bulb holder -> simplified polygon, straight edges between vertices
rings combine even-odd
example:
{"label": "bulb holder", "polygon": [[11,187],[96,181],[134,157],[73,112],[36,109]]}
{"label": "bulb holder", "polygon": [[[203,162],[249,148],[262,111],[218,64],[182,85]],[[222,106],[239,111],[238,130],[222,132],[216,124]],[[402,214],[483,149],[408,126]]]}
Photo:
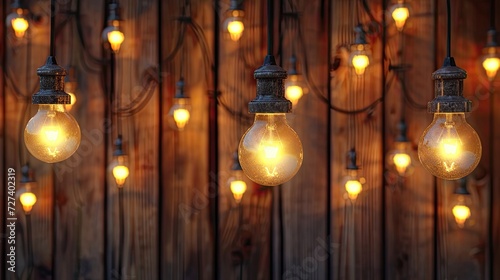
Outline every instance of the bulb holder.
{"label": "bulb holder", "polygon": [[243,0],[230,0],[230,5],[229,10],[239,10],[243,11]]}
{"label": "bulb holder", "polygon": [[485,46],[485,48],[494,48],[499,47],[499,45],[497,39],[497,32],[495,29],[491,29],[487,31],[487,42]]}
{"label": "bulb holder", "polygon": [[297,75],[299,74],[297,70],[297,60],[295,55],[292,55],[289,60],[290,61],[290,65],[291,67],[288,71],[288,75]]}
{"label": "bulb holder", "polygon": [[276,64],[274,56],[270,55],[267,55],[262,66],[254,71],[254,77],[257,82],[256,98],[248,103],[249,113],[290,113],[292,109],[292,103],[285,98],[285,92],[284,81],[287,77],[287,72],[282,68]]}
{"label": "bulb holder", "polygon": [[107,20],[110,23],[114,21],[121,21],[120,15],[120,11],[119,4],[117,3],[110,3],[109,6],[109,12]]}
{"label": "bulb holder", "polygon": [[24,184],[31,183],[35,182],[33,172],[34,171],[30,168],[29,163],[26,163],[21,169],[21,179],[20,183]]}
{"label": "bulb holder", "polygon": [[190,98],[186,95],[185,90],[185,83],[183,78],[181,77],[177,83],[176,84],[176,92],[174,96],[174,98]]}
{"label": "bulb holder", "polygon": [[407,136],[407,125],[404,119],[400,120],[400,121],[397,126],[398,130],[398,134],[396,138],[395,137],[395,142],[409,142],[409,140]]}
{"label": "bulb holder", "polygon": [[432,74],[432,78],[435,82],[435,98],[428,103],[428,112],[433,113],[451,113],[470,112],[472,107],[472,102],[463,96],[463,81],[467,76],[466,71],[456,66],[455,62],[453,57],[447,57],[444,62],[443,66]]}
{"label": "bulb holder", "polygon": [[470,193],[467,189],[467,180],[464,178],[462,178],[458,180],[459,184],[458,185],[455,189],[453,193],[453,194],[458,195],[470,195]]}
{"label": "bulb holder", "polygon": [[37,69],[37,74],[40,79],[40,88],[38,92],[32,96],[32,104],[70,104],[71,98],[69,94],[64,91],[64,78],[66,75],[66,70],[62,67],[58,65],[56,60],[54,56],[49,56],[45,64],[41,67]]}
{"label": "bulb holder", "polygon": [[349,170],[359,170],[359,166],[357,164],[357,156],[356,152],[354,148],[352,148],[347,154],[347,165],[346,169]]}
{"label": "bulb holder", "polygon": [[113,156],[117,156],[116,157],[120,156],[124,156],[126,155],[124,151],[123,150],[123,142],[122,137],[120,134],[115,141],[114,144],[115,148],[113,154]]}

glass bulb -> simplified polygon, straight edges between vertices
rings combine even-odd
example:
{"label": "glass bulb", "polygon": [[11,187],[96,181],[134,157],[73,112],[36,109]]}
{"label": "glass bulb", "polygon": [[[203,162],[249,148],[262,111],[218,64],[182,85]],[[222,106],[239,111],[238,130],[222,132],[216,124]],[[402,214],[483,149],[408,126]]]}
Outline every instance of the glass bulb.
{"label": "glass bulb", "polygon": [[358,44],[354,46],[354,52],[353,50],[350,56],[351,65],[354,67],[356,75],[363,75],[366,69],[369,65],[370,64],[370,60],[366,48],[363,44]]}
{"label": "glass bulb", "polygon": [[124,184],[129,175],[129,169],[126,165],[126,163],[125,156],[117,156],[117,157],[113,164],[112,165],[112,173],[118,186],[118,187],[122,187]]}
{"label": "glass bulb", "polygon": [[117,20],[113,20],[110,25],[104,29],[102,34],[103,40],[107,41],[110,45],[111,48],[114,53],[118,53],[123,42],[125,38],[124,33],[120,31],[119,25],[119,21]]}
{"label": "glass bulb", "polygon": [[42,161],[49,163],[53,163],[62,161],[68,158],[78,149],[81,138],[80,128],[76,120],[70,114],[66,112],[64,104],[40,104],[38,112],[28,123],[24,132],[24,139],[27,149],[33,156]]}
{"label": "glass bulb", "polygon": [[244,30],[244,25],[242,21],[236,18],[234,18],[228,22],[227,29],[230,35],[231,40],[236,41],[238,41],[241,37]]}
{"label": "glass bulb", "polygon": [[348,198],[351,200],[356,200],[358,196],[361,192],[362,190],[362,186],[365,182],[364,178],[359,176],[358,171],[359,170],[354,170],[350,169],[349,171],[348,169],[348,174],[344,179],[344,186],[347,193]]}
{"label": "glass bulb", "polygon": [[303,159],[303,153],[301,141],[296,133],[286,122],[286,115],[283,113],[276,114],[268,113],[256,113],[254,124],[249,128],[240,141],[238,153],[241,166],[246,175],[253,181],[264,186],[276,186],[284,183],[291,179],[299,170]]}
{"label": "glass bulb", "polygon": [[480,161],[482,150],[481,143],[479,137],[473,128],[466,122],[464,113],[435,113],[433,122],[427,127],[420,139],[418,147],[418,155],[421,162],[426,169],[432,174],[437,177],[448,180],[455,180],[466,176],[474,170]]}
{"label": "glass bulb", "polygon": [[234,176],[230,178],[229,179],[228,181],[230,189],[236,202],[239,203],[247,189],[247,185],[245,181],[243,179],[243,171],[241,170],[236,170],[232,172],[234,172]]}
{"label": "glass bulb", "polygon": [[466,221],[471,215],[471,212],[469,207],[465,205],[461,204],[458,204],[453,207],[452,212],[454,216],[455,220],[457,224],[460,228],[463,228]]}
{"label": "glass bulb", "polygon": [[289,75],[289,76],[285,83],[285,97],[292,102],[292,105],[295,106],[303,95],[303,90],[299,83],[298,82],[298,75]]}
{"label": "glass bulb", "polygon": [[27,19],[24,15],[24,13],[23,9],[19,8],[14,12],[10,14],[7,18],[7,24],[11,26],[14,31],[14,33],[17,38],[21,38],[24,37],[26,31],[29,27],[29,23]]}
{"label": "glass bulb", "polygon": [[35,194],[30,191],[25,191],[27,192],[22,193],[19,198],[25,212],[28,213],[32,210],[33,205],[36,203],[37,199]]}
{"label": "glass bulb", "polygon": [[170,117],[173,121],[173,125],[170,125],[174,128],[175,128],[180,131],[184,130],[185,127],[189,121],[190,117],[190,108],[188,100],[188,98],[174,98],[174,104],[171,108],[169,113]]}
{"label": "glass bulb", "polygon": [[407,7],[400,3],[401,4],[396,4],[396,6],[394,7],[391,15],[395,22],[396,28],[397,26],[398,31],[402,31],[404,27],[406,21],[409,17],[410,15],[408,7]]}
{"label": "glass bulb", "polygon": [[414,160],[412,156],[413,152],[411,146],[411,142],[404,141],[402,142],[395,142],[395,149],[389,152],[387,159],[388,165],[392,168],[401,176],[409,176],[413,171]]}
{"label": "glass bulb", "polygon": [[487,76],[490,80],[493,80],[495,77],[499,68],[500,68],[500,58],[496,57],[488,57],[484,59],[482,65],[486,72]]}

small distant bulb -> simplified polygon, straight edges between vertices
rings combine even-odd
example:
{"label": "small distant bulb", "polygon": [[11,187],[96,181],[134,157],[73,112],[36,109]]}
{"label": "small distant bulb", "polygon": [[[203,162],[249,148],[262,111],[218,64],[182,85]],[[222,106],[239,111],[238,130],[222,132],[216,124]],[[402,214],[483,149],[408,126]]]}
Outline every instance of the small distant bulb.
{"label": "small distant bulb", "polygon": [[487,75],[490,80],[493,80],[495,77],[499,68],[500,68],[500,58],[496,57],[488,57],[483,61],[482,65],[485,70]]}
{"label": "small distant bulb", "polygon": [[370,63],[370,59],[365,46],[361,44],[357,44],[359,45],[354,46],[354,52],[353,50],[350,56],[351,58],[350,60],[351,64],[354,68],[357,75],[362,75],[364,74],[366,69],[369,65]]}
{"label": "small distant bulb", "polygon": [[7,17],[7,25],[10,25],[14,31],[14,33],[17,38],[21,38],[24,37],[25,33],[29,27],[29,23],[26,17],[25,17],[23,9],[19,8],[14,12],[12,13]]}
{"label": "small distant bulb", "polygon": [[25,191],[27,192],[22,193],[19,198],[21,203],[26,214],[29,214],[31,211],[34,204],[36,203],[37,199],[35,194],[30,191]]}
{"label": "small distant bulb", "polygon": [[398,31],[402,31],[406,22],[410,15],[408,7],[402,3],[398,3],[400,4],[396,4],[393,8],[392,14],[391,14],[393,19],[394,19],[396,27],[397,27]]}

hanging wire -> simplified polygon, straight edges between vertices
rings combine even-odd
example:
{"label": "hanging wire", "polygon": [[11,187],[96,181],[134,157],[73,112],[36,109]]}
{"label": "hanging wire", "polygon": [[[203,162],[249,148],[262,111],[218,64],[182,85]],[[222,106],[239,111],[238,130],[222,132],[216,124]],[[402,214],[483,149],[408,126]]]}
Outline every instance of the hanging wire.
{"label": "hanging wire", "polygon": [[447,39],[446,44],[447,58],[450,58],[451,56],[451,7],[450,0],[447,0]]}

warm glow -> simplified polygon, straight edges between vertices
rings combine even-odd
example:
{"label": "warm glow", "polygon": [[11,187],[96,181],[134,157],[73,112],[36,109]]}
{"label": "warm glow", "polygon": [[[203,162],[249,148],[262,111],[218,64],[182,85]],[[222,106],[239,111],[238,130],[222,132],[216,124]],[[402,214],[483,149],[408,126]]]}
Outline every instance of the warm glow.
{"label": "warm glow", "polygon": [[33,205],[35,204],[37,200],[36,195],[29,191],[25,191],[27,192],[22,193],[19,198],[24,210],[26,214],[29,214],[32,209]]}
{"label": "warm glow", "polygon": [[458,204],[453,207],[452,212],[455,218],[455,220],[460,228],[463,228],[464,225],[466,220],[471,216],[470,208],[467,206],[460,204]]}
{"label": "warm glow", "polygon": [[297,85],[288,85],[286,89],[285,96],[287,99],[291,101],[293,105],[296,105],[301,97],[303,96],[303,88]]}
{"label": "warm glow", "polygon": [[230,35],[231,40],[236,41],[238,41],[241,37],[244,30],[244,25],[242,21],[239,19],[235,18],[231,20],[230,20],[227,25],[227,29]]}
{"label": "warm glow", "polygon": [[395,165],[398,172],[401,175],[405,173],[407,168],[411,163],[411,156],[405,153],[398,153],[394,155],[393,159],[394,165]]}
{"label": "warm glow", "polygon": [[437,177],[448,180],[454,180],[462,178],[471,173],[477,166],[481,157],[482,149],[479,137],[473,128],[466,122],[464,113],[435,113],[433,122],[427,127],[419,141],[418,152],[419,158],[424,167],[432,174]]}
{"label": "warm glow", "polygon": [[33,156],[42,161],[49,163],[59,162],[68,158],[76,151],[80,144],[81,134],[79,126],[75,119],[65,111],[64,105],[45,105],[41,104],[37,113],[28,123],[25,129],[24,136],[26,147]]}
{"label": "warm glow", "polygon": [[177,109],[175,109],[173,113],[173,117],[175,121],[176,125],[179,130],[183,130],[185,126],[188,122],[190,118],[190,113],[187,109],[181,108]]}
{"label": "warm glow", "polygon": [[483,61],[482,65],[485,70],[487,75],[490,80],[494,79],[500,66],[500,58],[496,57],[488,57]]}
{"label": "warm glow", "polygon": [[298,171],[302,163],[302,145],[296,133],[287,123],[285,114],[256,114],[255,121],[253,125],[245,134],[240,142],[239,149],[239,160],[245,174],[253,181],[264,186],[277,186],[291,179]]}
{"label": "warm glow", "polygon": [[20,16],[19,16],[12,19],[11,22],[12,27],[15,33],[15,36],[19,38],[23,37],[25,33],[29,26],[29,24],[27,20],[24,17]]}
{"label": "warm glow", "polygon": [[230,189],[237,203],[239,203],[241,200],[244,193],[246,192],[247,188],[245,181],[241,180],[235,180],[237,179],[230,181]]}
{"label": "warm glow", "polygon": [[121,45],[125,38],[123,33],[120,30],[116,29],[107,33],[107,37],[108,41],[110,44],[111,48],[115,53],[118,52],[121,46]]}
{"label": "warm glow", "polygon": [[119,188],[120,187],[124,185],[125,181],[129,175],[129,170],[127,166],[123,165],[117,165],[113,168],[112,172],[116,182]]}
{"label": "warm glow", "polygon": [[355,200],[359,194],[362,190],[362,185],[360,181],[355,179],[351,179],[353,180],[348,180],[345,184],[345,188],[347,192],[349,197],[351,200]]}
{"label": "warm glow", "polygon": [[401,4],[393,10],[392,14],[392,18],[394,19],[396,27],[400,31],[403,29],[406,21],[409,17],[409,11],[408,7],[404,6],[402,6]]}
{"label": "warm glow", "polygon": [[365,71],[369,64],[369,59],[367,55],[365,54],[361,54],[357,55],[354,55],[352,59],[352,64],[354,68],[357,75],[363,75]]}

